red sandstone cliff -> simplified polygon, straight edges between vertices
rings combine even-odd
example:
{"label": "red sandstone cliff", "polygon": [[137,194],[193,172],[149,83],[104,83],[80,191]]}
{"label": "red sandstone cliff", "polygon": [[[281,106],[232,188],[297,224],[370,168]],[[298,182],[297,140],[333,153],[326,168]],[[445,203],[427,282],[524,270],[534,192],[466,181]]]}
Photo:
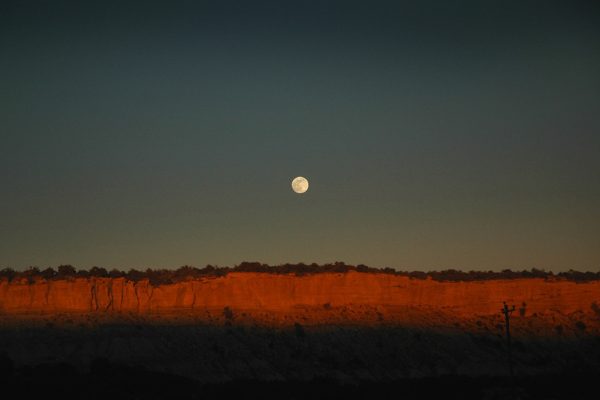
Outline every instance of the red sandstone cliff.
{"label": "red sandstone cliff", "polygon": [[[342,273],[325,273],[303,276],[237,272],[221,277],[210,277],[154,287],[147,281],[132,282],[122,278],[80,278],[69,280],[42,280],[32,283],[24,281],[0,281],[0,315],[20,316],[69,312],[103,314],[131,313],[145,315],[184,315],[208,313],[212,310],[217,313],[228,307],[238,314],[295,314],[299,310],[364,307],[375,310],[389,321],[400,320],[406,309],[420,309],[464,316],[497,314],[503,301],[520,306],[525,302],[527,314],[550,312],[568,314],[578,311],[592,313],[592,303],[600,304],[600,282],[578,283],[563,280],[523,279],[464,282],[439,282],[431,280],[417,280],[395,275],[352,272]],[[316,312],[304,317],[305,322],[317,322],[328,317]]]}

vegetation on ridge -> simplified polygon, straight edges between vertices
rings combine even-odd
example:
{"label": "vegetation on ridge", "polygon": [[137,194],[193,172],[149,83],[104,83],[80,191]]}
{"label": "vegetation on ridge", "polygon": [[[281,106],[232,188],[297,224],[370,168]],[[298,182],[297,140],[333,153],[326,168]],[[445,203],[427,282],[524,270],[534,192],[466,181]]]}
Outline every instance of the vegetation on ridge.
{"label": "vegetation on ridge", "polygon": [[338,262],[321,265],[315,264],[286,264],[271,266],[257,262],[243,262],[234,267],[220,267],[209,265],[203,268],[188,266],[183,266],[177,269],[147,269],[143,271],[132,269],[125,271],[114,269],[108,270],[101,267],[94,267],[89,270],[77,269],[70,265],[62,265],[55,269],[51,267],[43,269],[36,267],[31,267],[23,271],[16,271],[10,268],[0,269],[0,279],[12,280],[27,279],[31,282],[41,279],[51,280],[94,277],[108,277],[117,278],[122,277],[134,281],[149,279],[152,284],[168,284],[196,278],[211,276],[223,276],[230,272],[254,272],[278,274],[294,274],[298,276],[321,273],[342,273],[351,271],[406,276],[412,279],[432,279],[436,281],[475,281],[499,279],[537,278],[550,279],[562,279],[578,282],[583,282],[600,280],[600,272],[582,272],[571,270],[554,274],[553,272],[536,269],[517,271],[507,269],[500,272],[490,271],[463,271],[452,269],[437,271],[405,271],[389,268],[378,268],[370,267],[360,264],[356,266]]}

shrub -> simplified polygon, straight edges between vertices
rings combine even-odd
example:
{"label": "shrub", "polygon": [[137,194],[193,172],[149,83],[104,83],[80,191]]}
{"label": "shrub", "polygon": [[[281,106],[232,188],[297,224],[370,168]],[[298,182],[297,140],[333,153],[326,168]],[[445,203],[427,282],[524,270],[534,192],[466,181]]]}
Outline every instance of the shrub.
{"label": "shrub", "polygon": [[108,277],[108,273],[106,269],[101,267],[97,267],[95,266],[91,268],[89,272],[90,276],[97,277]]}
{"label": "shrub", "polygon": [[126,275],[127,279],[131,280],[132,281],[139,281],[145,278],[146,275],[142,272],[135,269],[130,269],[127,273]]}
{"label": "shrub", "polygon": [[123,277],[127,274],[124,272],[114,268],[108,273],[109,275],[109,277],[114,278]]}
{"label": "shrub", "polygon": [[77,270],[77,276],[80,277],[86,278],[90,276],[90,275],[89,271],[81,269],[83,270]]}
{"label": "shrub", "polygon": [[56,277],[57,273],[53,268],[49,267],[42,271],[40,274],[44,279],[48,280],[52,279]]}
{"label": "shrub", "polygon": [[585,331],[587,327],[585,323],[581,321],[577,321],[575,324],[576,328],[580,331],[583,332]]}
{"label": "shrub", "polygon": [[233,320],[234,316],[233,312],[229,306],[225,306],[223,310],[223,315],[227,321],[229,321]]}
{"label": "shrub", "polygon": [[523,302],[521,307],[519,309],[519,314],[522,318],[523,317],[526,315],[526,306],[527,306],[525,302]]}
{"label": "shrub", "polygon": [[1,270],[0,271],[0,277],[9,279],[8,280],[8,281],[12,281],[12,279],[16,276],[16,272],[11,268],[5,268]]}
{"label": "shrub", "polygon": [[60,265],[58,268],[57,276],[58,278],[71,277],[76,275],[77,273],[76,269],[73,266],[69,265]]}
{"label": "shrub", "polygon": [[600,316],[600,306],[595,302],[594,301],[591,305],[591,308],[595,313],[599,318]]}

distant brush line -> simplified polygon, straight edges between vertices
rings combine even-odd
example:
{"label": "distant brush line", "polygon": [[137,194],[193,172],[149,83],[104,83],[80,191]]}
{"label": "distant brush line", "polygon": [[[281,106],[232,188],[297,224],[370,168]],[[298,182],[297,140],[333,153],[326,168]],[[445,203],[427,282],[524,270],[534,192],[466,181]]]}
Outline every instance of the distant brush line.
{"label": "distant brush line", "polygon": [[101,267],[94,267],[88,270],[84,269],[77,269],[70,265],[61,265],[55,269],[51,267],[42,270],[38,267],[31,267],[23,271],[16,271],[11,268],[0,269],[0,278],[9,280],[26,278],[32,282],[40,278],[48,280],[63,279],[73,277],[110,277],[114,278],[123,277],[133,281],[149,280],[153,284],[168,284],[205,276],[223,276],[231,272],[255,272],[275,274],[294,274],[298,276],[322,273],[342,273],[353,271],[366,273],[387,274],[408,277],[414,279],[431,279],[435,281],[449,281],[453,282],[532,278],[559,279],[577,282],[587,282],[600,280],[600,271],[594,272],[583,272],[572,270],[555,274],[553,272],[534,268],[530,270],[514,271],[506,269],[499,272],[491,271],[463,271],[452,269],[437,271],[404,271],[391,268],[376,268],[360,264],[356,266],[338,262],[319,265],[315,263],[309,264],[284,264],[273,266],[257,262],[243,262],[234,267],[220,267],[209,265],[203,268],[199,268],[191,266],[183,266],[177,269],[147,269],[143,271],[132,269],[125,271],[114,269],[108,270]]}

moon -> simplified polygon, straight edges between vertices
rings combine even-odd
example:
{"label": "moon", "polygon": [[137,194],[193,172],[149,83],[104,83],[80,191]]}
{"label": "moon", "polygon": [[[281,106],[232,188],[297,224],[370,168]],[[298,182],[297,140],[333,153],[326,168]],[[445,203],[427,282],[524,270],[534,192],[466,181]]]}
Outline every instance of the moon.
{"label": "moon", "polygon": [[299,176],[299,177],[294,178],[291,183],[292,189],[295,192],[299,194],[305,193],[308,189],[309,187],[309,183],[307,179],[303,177]]}

